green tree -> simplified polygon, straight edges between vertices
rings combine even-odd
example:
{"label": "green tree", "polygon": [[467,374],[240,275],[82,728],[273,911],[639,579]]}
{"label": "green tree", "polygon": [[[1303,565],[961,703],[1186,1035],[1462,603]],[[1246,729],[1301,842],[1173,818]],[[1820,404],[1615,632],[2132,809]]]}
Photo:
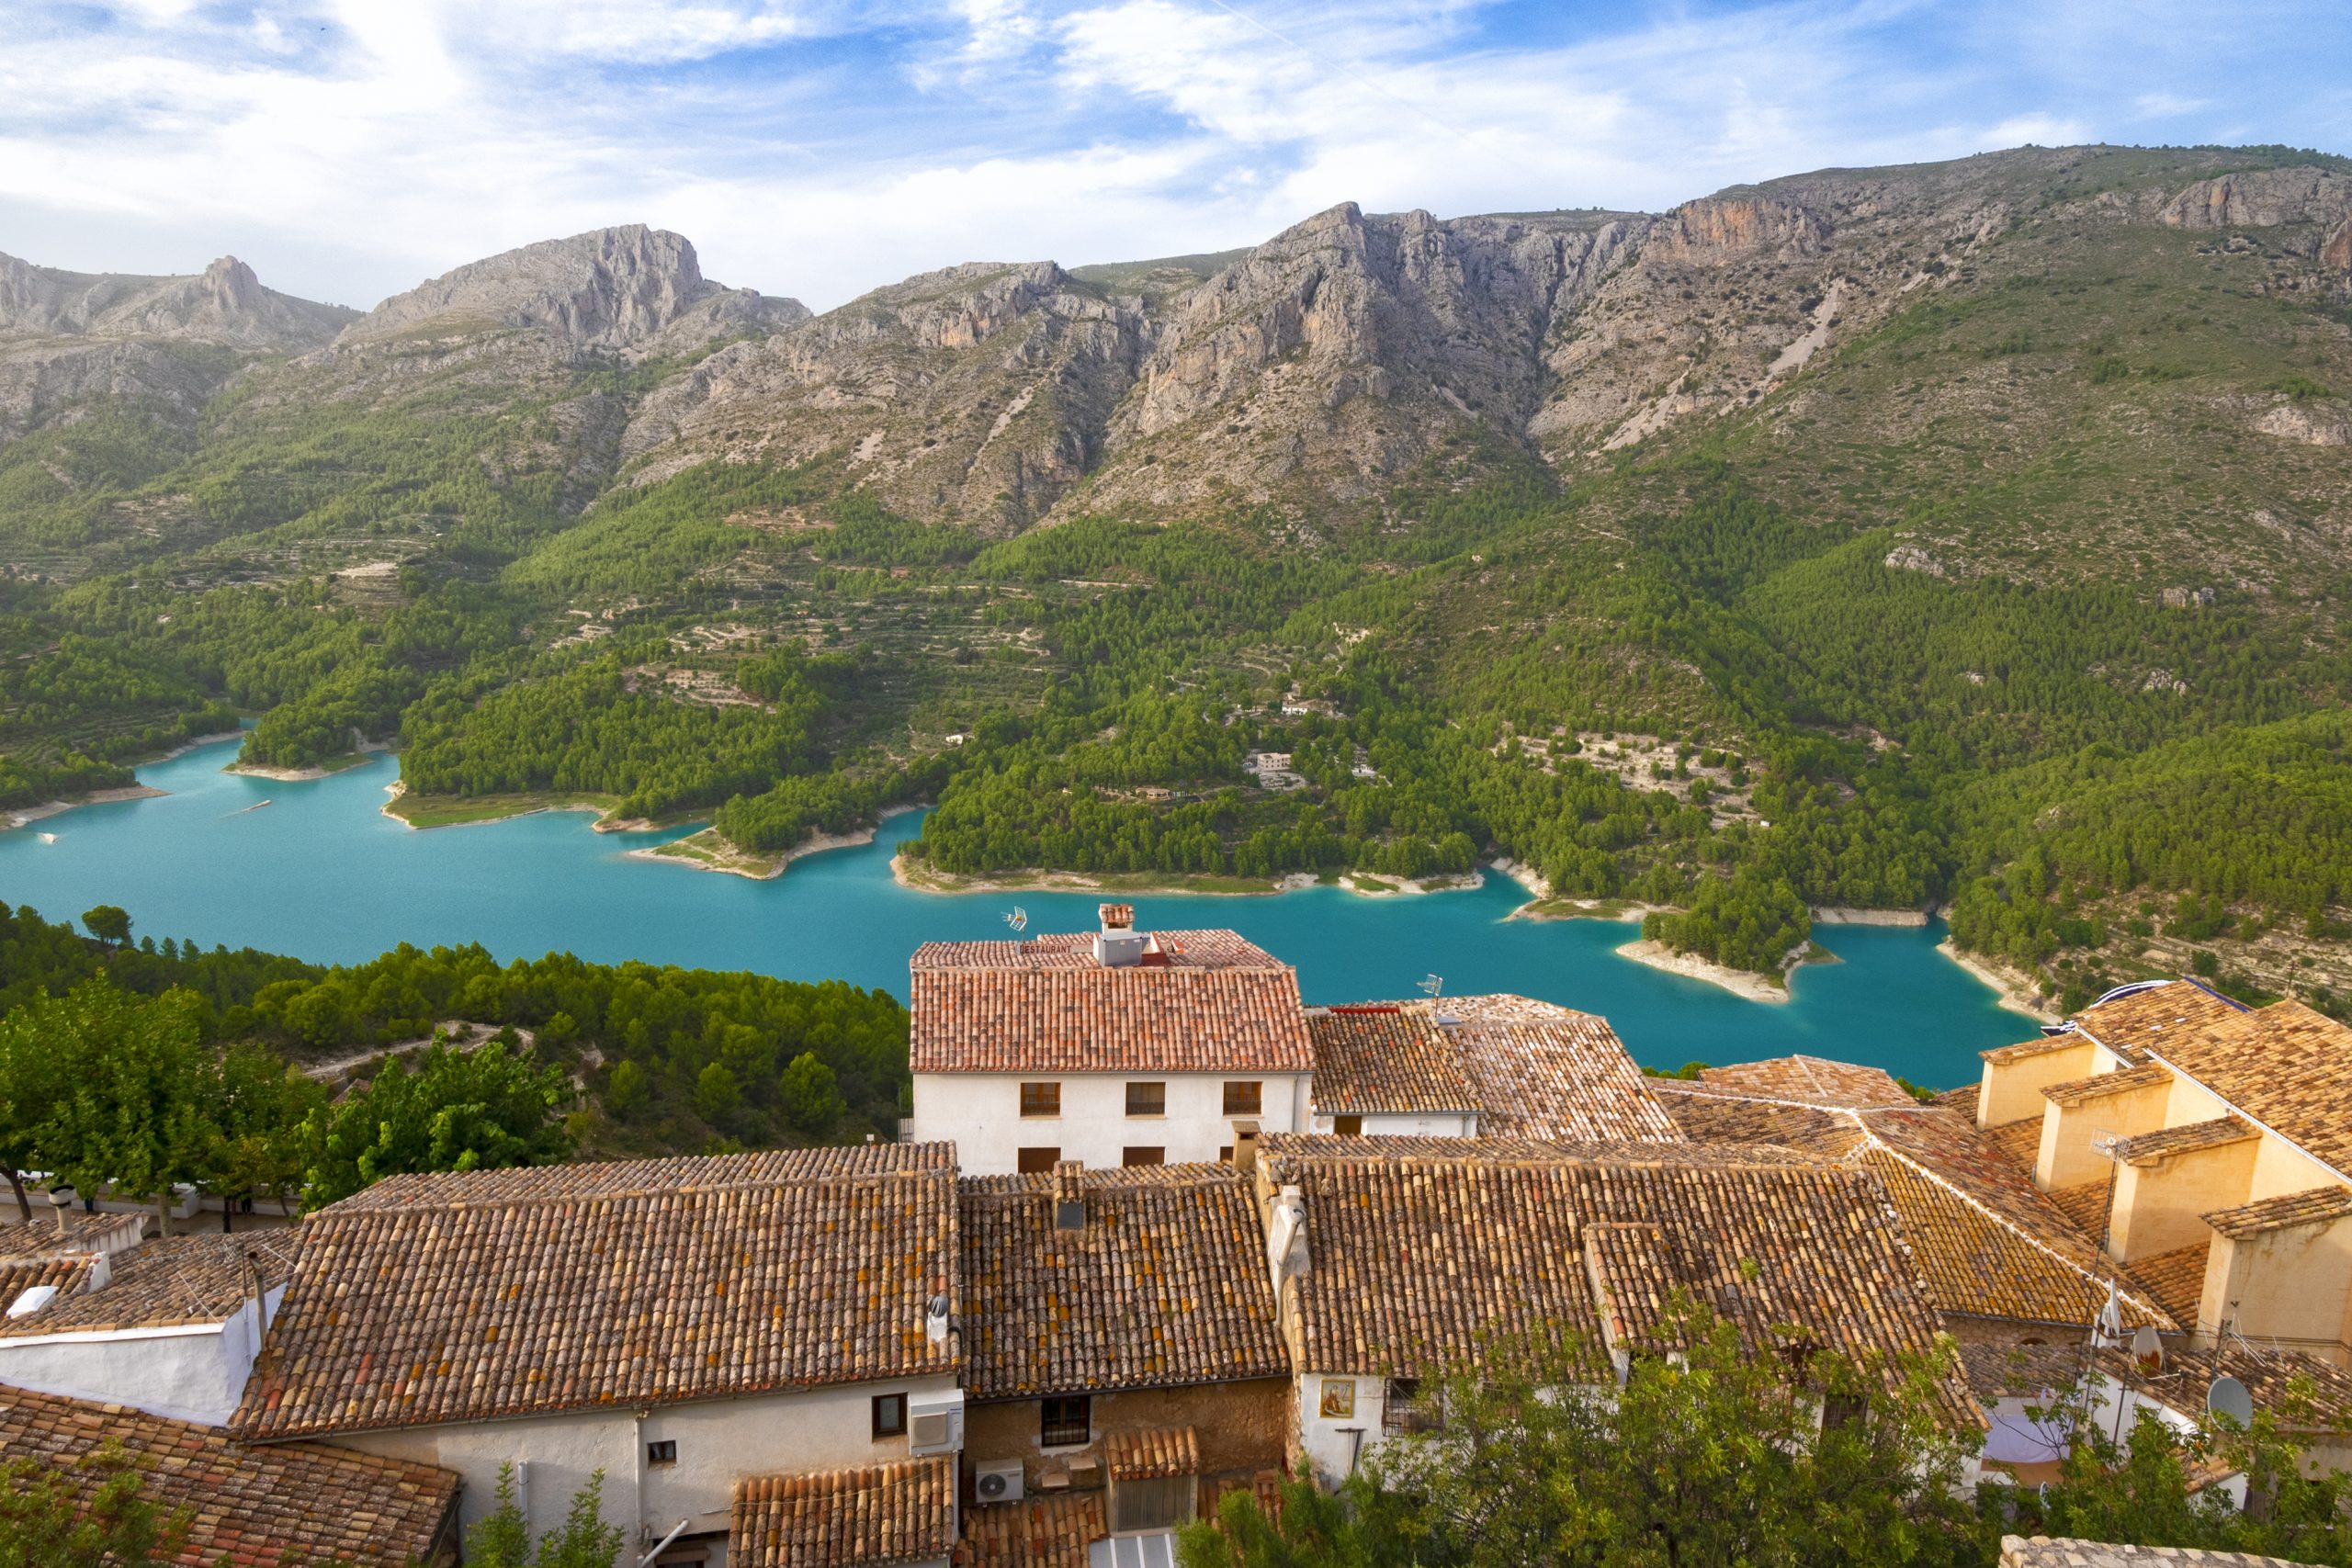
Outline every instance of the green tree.
{"label": "green tree", "polygon": [[571,1089],[561,1065],[539,1063],[529,1048],[511,1049],[507,1038],[495,1038],[475,1050],[460,1050],[439,1039],[425,1048],[413,1070],[399,1057],[389,1061],[371,1084],[336,1105],[313,1111],[305,1123],[314,1155],[306,1175],[303,1205],[309,1210],[339,1201],[391,1174],[559,1164],[571,1149],[559,1112]]}
{"label": "green tree", "polygon": [[119,947],[129,943],[131,929],[130,918],[121,907],[101,904],[85,912],[82,920],[96,939]]}
{"label": "green tree", "polygon": [[835,1072],[813,1053],[805,1052],[795,1057],[784,1069],[779,1086],[778,1107],[787,1121],[802,1134],[814,1137],[830,1130],[845,1110],[845,1103],[838,1089]]}
{"label": "green tree", "polygon": [[325,1088],[260,1046],[243,1044],[231,1047],[204,1078],[209,1096],[204,1111],[198,1179],[204,1189],[223,1200],[222,1230],[231,1229],[231,1214],[239,1199],[266,1197],[281,1201],[300,1186],[310,1157],[304,1128],[311,1116],[330,1103]]}
{"label": "green tree", "polygon": [[716,1125],[730,1121],[741,1109],[742,1099],[740,1084],[734,1073],[723,1064],[715,1062],[702,1068],[695,1079],[694,1097],[695,1111],[705,1121]]}
{"label": "green tree", "polygon": [[616,1117],[626,1117],[644,1104],[649,1091],[647,1074],[634,1060],[624,1059],[615,1066],[607,1077],[604,1096],[608,1110]]}
{"label": "green tree", "polygon": [[84,1456],[68,1469],[29,1458],[12,1459],[0,1472],[0,1568],[85,1568],[102,1563],[110,1568],[163,1568],[179,1559],[193,1524],[187,1509],[166,1513],[144,1494],[145,1474],[119,1445],[109,1444]]}
{"label": "green tree", "polygon": [[622,1529],[605,1525],[601,1515],[601,1492],[605,1478],[602,1470],[594,1472],[573,1498],[563,1527],[544,1536],[534,1551],[527,1520],[515,1503],[512,1464],[502,1464],[494,1495],[497,1506],[466,1532],[464,1558],[469,1568],[615,1568],[626,1540]]}

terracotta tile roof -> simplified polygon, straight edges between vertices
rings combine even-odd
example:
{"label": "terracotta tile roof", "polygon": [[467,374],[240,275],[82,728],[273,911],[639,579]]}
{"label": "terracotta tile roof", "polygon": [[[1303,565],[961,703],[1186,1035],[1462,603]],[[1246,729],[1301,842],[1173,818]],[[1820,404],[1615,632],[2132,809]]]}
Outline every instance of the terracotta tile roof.
{"label": "terracotta tile roof", "polygon": [[2096,1238],[2104,1237],[2107,1228],[2111,1193],[2110,1182],[2104,1179],[2097,1179],[2073,1186],[2048,1190],[2043,1195],[2086,1235]]}
{"label": "terracotta tile roof", "polygon": [[29,1458],[74,1474],[76,1463],[111,1441],[119,1445],[146,1470],[145,1495],[169,1510],[190,1509],[194,1527],[177,1562],[211,1568],[281,1568],[282,1562],[346,1562],[367,1568],[399,1568],[431,1558],[445,1539],[453,1546],[458,1475],[446,1470],[308,1443],[248,1448],[216,1429],[107,1405],[0,1386],[0,1455]]}
{"label": "terracotta tile roof", "polygon": [[223,1322],[246,1302],[256,1276],[265,1292],[290,1279],[302,1234],[299,1231],[278,1230],[231,1235],[207,1234],[155,1238],[108,1258],[110,1279],[102,1289],[62,1292],[48,1306],[22,1317],[0,1319],[0,1337],[33,1337],[66,1332],[102,1332]]}
{"label": "terracotta tile roof", "polygon": [[1191,1426],[1128,1430],[1107,1435],[1104,1439],[1104,1464],[1110,1479],[1114,1482],[1144,1481],[1200,1474],[1201,1463],[1196,1432]]}
{"label": "terracotta tile roof", "polygon": [[[2288,1430],[2352,1433],[2352,1373],[2319,1358],[2293,1351],[2196,1348],[2166,1345],[2163,1368],[2154,1378],[2132,1370],[2133,1386],[2146,1387],[2157,1397],[2192,1413],[2204,1409],[2206,1393],[2216,1377],[2228,1375],[2245,1384],[2257,1408],[2271,1411]],[[2106,1350],[2103,1362],[2120,1372],[2129,1368],[2124,1351]]]}
{"label": "terracotta tile roof", "polygon": [[1936,1094],[1930,1103],[1939,1105],[1973,1122],[1976,1115],[1980,1096],[1980,1084],[1972,1082]]}
{"label": "terracotta tile roof", "polygon": [[952,1144],[877,1144],[862,1145],[771,1150],[738,1155],[557,1165],[457,1173],[401,1174],[390,1177],[321,1212],[337,1215],[426,1206],[445,1208],[534,1201],[615,1198],[717,1190],[892,1172],[953,1172],[956,1162]]}
{"label": "terracotta tile roof", "polygon": [[[918,972],[946,969],[1019,970],[1096,969],[1101,967],[1094,954],[1094,932],[1046,933],[1024,941],[939,942],[922,943],[910,958],[910,968]],[[1204,929],[1148,933],[1166,964],[1155,966],[1193,970],[1288,968],[1280,960],[1229,929]]]}
{"label": "terracotta tile roof", "polygon": [[1248,1178],[1229,1165],[1182,1165],[1064,1173],[1086,1210],[1084,1229],[1057,1229],[1056,1175],[968,1178],[961,1183],[962,1293],[961,1335],[971,1396],[977,1400],[1283,1376],[1289,1372],[1263,1254],[1262,1232]]}
{"label": "terracotta tile roof", "polygon": [[963,1540],[956,1554],[956,1568],[1089,1568],[1089,1545],[1109,1535],[1104,1496],[1101,1491],[1030,1497],[1019,1503],[978,1506],[966,1511]]}
{"label": "terracotta tile roof", "polygon": [[2153,1088],[2166,1087],[2172,1080],[2172,1075],[2152,1063],[2048,1086],[2042,1091],[2047,1100],[2064,1108],[2097,1100]]}
{"label": "terracotta tile roof", "polygon": [[1479,1107],[1477,1091],[1469,1081],[1453,1041],[1430,1010],[1387,1003],[1312,1010],[1307,1019],[1314,1053],[1313,1101],[1320,1114],[1475,1112]]}
{"label": "terracotta tile roof", "polygon": [[953,1457],[941,1455],[854,1468],[749,1478],[736,1483],[727,1560],[744,1568],[854,1568],[945,1558],[954,1548],[956,1475]]}
{"label": "terracotta tile roof", "polygon": [[1090,936],[1042,937],[1024,942],[928,943],[916,951],[911,965],[910,1062],[914,1072],[1306,1072],[1314,1058],[1295,972],[1230,931],[1157,932],[1163,950],[1175,949],[1166,964],[1106,969],[1091,957]]}
{"label": "terracotta tile roof", "polygon": [[136,1243],[150,1217],[143,1213],[86,1213],[68,1209],[66,1225],[62,1232],[52,1213],[28,1223],[0,1223],[0,1259],[48,1256],[62,1251],[78,1252],[110,1250]]}
{"label": "terracotta tile roof", "polygon": [[[27,1292],[44,1285],[55,1291],[54,1300],[63,1298],[79,1290],[91,1268],[93,1260],[85,1256],[61,1255],[53,1257],[0,1260],[0,1314],[6,1314]],[[0,1316],[0,1336],[13,1333],[23,1319]]]}
{"label": "terracotta tile roof", "polygon": [[[1595,1381],[1608,1376],[1585,1249],[1589,1226],[1649,1225],[1658,1235],[1657,1258],[1628,1279],[1663,1269],[1759,1347],[1801,1342],[1857,1354],[1928,1350],[1941,1328],[1882,1187],[1872,1176],[1802,1160],[1782,1151],[1680,1145],[1551,1146],[1470,1140],[1264,1139],[1267,1179],[1303,1189],[1309,1264],[1298,1281],[1300,1370],[1424,1373],[1479,1360],[1490,1337],[1555,1330],[1577,1336]],[[1945,1390],[1955,1416],[1978,1416],[1956,1371]]]}
{"label": "terracotta tile roof", "polygon": [[2204,1549],[2109,1544],[2068,1538],[2004,1536],[1999,1568],[2298,1568],[2285,1560]]}
{"label": "terracotta tile roof", "polygon": [[1980,1060],[1997,1066],[2006,1066],[2041,1055],[2077,1048],[2086,1043],[2081,1036],[2068,1032],[2034,1037],[2023,1042],[1980,1051]]}
{"label": "terracotta tile roof", "polygon": [[2282,1195],[2201,1215],[2217,1233],[2233,1239],[2243,1239],[2268,1232],[2308,1224],[2333,1222],[2352,1214],[2352,1187],[2335,1185]]}
{"label": "terracotta tile roof", "polygon": [[1918,1103],[1892,1076],[1878,1068],[1801,1055],[1702,1069],[1696,1086],[1702,1092],[1710,1089],[1818,1107],[1851,1109],[1872,1106],[1911,1107]]}
{"label": "terracotta tile roof", "polygon": [[[1851,1109],[1737,1097],[1721,1082],[1660,1080],[1654,1086],[1690,1136],[1782,1143],[1824,1159],[1871,1171],[1883,1182],[1938,1308],[1947,1313],[2087,1325],[2115,1278],[2127,1323],[2177,1326],[2155,1293],[2106,1258],[2094,1235],[2041,1190],[1992,1138],[1950,1110],[1904,1098],[1902,1104]],[[1867,1078],[1823,1075],[1823,1081],[1873,1091]]]}
{"label": "terracotta tile roof", "polygon": [[2143,1282],[2184,1329],[2192,1327],[2198,1322],[2203,1285],[2212,1241],[2210,1235],[2190,1246],[2142,1258],[2132,1264],[2132,1274]]}
{"label": "terracotta tile roof", "polygon": [[2036,1168],[2044,1118],[2038,1114],[2029,1118],[1983,1130],[1984,1135],[2005,1162],[2029,1173]]}
{"label": "terracotta tile roof", "polygon": [[2134,1166],[2152,1166],[2175,1156],[2256,1140],[2262,1136],[2258,1128],[2236,1116],[2224,1116],[2196,1122],[2188,1122],[2136,1135],[2120,1142],[2114,1152],[2117,1159]]}
{"label": "terracotta tile roof", "polygon": [[306,1221],[301,1258],[234,1425],[257,1439],[489,1418],[620,1403],[642,1404],[956,1371],[955,1338],[934,1345],[924,1332],[925,1302],[956,1269],[956,1204],[950,1150],[937,1145],[904,1150],[899,1168],[882,1168],[865,1149],[801,1151],[786,1176],[762,1156],[741,1156],[742,1183],[714,1168],[684,1190],[644,1191],[578,1167],[571,1189],[483,1202],[478,1182],[452,1178],[453,1202],[436,1203],[432,1181],[413,1183],[405,1208],[330,1206]]}
{"label": "terracotta tile roof", "polygon": [[1680,1141],[1681,1134],[1650,1094],[1643,1076],[1604,1018],[1520,997],[1499,994],[1446,998],[1439,1002],[1367,1003],[1309,1016],[1316,1051],[1314,1100],[1318,1114],[1478,1111],[1480,1133],[1491,1136],[1566,1140]]}
{"label": "terracotta tile roof", "polygon": [[2086,1342],[2057,1345],[2020,1345],[1963,1342],[1959,1348],[1971,1387],[1980,1401],[1987,1404],[2003,1398],[2018,1398],[2031,1401],[2053,1399],[2076,1388],[2093,1363],[2094,1353]]}
{"label": "terracotta tile roof", "polygon": [[2167,1051],[2168,1043],[2245,1011],[2241,1005],[2189,981],[2175,981],[2087,1009],[2075,1019],[2075,1027],[2129,1060],[2139,1061],[2149,1050]]}
{"label": "terracotta tile roof", "polygon": [[2246,1116],[2272,1129],[2339,1173],[2352,1174],[2352,1028],[2294,1000],[2284,1000],[2256,1010],[2233,1012],[2199,1029],[2156,1040],[2149,1048],[2151,1056],[2192,1078]]}

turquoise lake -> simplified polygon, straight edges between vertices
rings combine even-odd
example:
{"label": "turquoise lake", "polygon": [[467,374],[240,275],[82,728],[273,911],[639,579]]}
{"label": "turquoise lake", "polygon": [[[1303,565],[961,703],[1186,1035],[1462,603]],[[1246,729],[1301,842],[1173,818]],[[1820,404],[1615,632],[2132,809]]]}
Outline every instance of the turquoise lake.
{"label": "turquoise lake", "polygon": [[[838,978],[905,995],[907,956],[920,941],[1006,936],[1003,916],[1019,904],[1034,931],[1091,929],[1096,897],[1083,894],[933,895],[900,888],[888,873],[894,844],[920,830],[920,815],[891,818],[874,845],[815,854],[767,883],[625,857],[624,851],[680,834],[595,834],[586,813],[557,813],[419,832],[379,813],[398,766],[385,756],[322,781],[290,784],[222,773],[236,747],[225,741],[139,771],[164,796],[82,807],[0,835],[0,898],[66,919],[100,902],[125,906],[139,934],[259,948],[325,962],[360,962],[397,944],[480,943],[503,959],[567,949],[594,961],[640,960],[809,979]],[[1433,972],[1450,994],[1509,990],[1603,1014],[1643,1063],[1730,1062],[1802,1052],[1872,1064],[1936,1088],[1975,1080],[1978,1050],[2030,1036],[2032,1023],[1998,1007],[1994,992],[1934,951],[1942,931],[1823,927],[1818,940],[1843,962],[1801,968],[1788,1004],[1759,1004],[1617,957],[1611,949],[1637,934],[1630,923],[1510,920],[1522,891],[1493,874],[1479,890],[1374,899],[1330,887],[1249,898],[1150,895],[1134,899],[1144,928],[1231,926],[1296,967],[1310,1003],[1408,997]]]}

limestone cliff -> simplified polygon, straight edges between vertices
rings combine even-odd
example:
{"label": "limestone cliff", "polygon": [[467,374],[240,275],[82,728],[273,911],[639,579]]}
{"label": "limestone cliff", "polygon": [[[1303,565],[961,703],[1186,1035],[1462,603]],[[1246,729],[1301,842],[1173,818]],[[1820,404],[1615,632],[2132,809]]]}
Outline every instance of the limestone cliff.
{"label": "limestone cliff", "polygon": [[232,256],[217,259],[199,276],[168,276],[78,273],[34,265],[0,254],[0,334],[196,343],[248,350],[300,350],[323,344],[357,313],[342,307],[314,303],[266,288],[249,266]]}

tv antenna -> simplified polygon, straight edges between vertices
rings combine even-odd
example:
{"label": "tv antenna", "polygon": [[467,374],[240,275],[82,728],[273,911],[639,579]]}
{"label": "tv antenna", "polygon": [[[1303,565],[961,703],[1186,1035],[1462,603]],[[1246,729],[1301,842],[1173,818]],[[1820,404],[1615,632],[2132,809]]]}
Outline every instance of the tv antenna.
{"label": "tv antenna", "polygon": [[1419,983],[1418,988],[1430,998],[1435,998],[1442,995],[1443,982],[1442,977],[1435,973],[1426,974]]}
{"label": "tv antenna", "polygon": [[1005,923],[1016,933],[1023,931],[1028,922],[1028,918],[1024,909],[1016,905],[1012,910],[1001,917]]}
{"label": "tv antenna", "polygon": [[2253,1414],[2253,1404],[2249,1390],[2239,1379],[2226,1375],[2214,1379],[2209,1386],[2207,1406],[2209,1414],[2218,1417],[2225,1417],[2241,1429],[2251,1424]]}

